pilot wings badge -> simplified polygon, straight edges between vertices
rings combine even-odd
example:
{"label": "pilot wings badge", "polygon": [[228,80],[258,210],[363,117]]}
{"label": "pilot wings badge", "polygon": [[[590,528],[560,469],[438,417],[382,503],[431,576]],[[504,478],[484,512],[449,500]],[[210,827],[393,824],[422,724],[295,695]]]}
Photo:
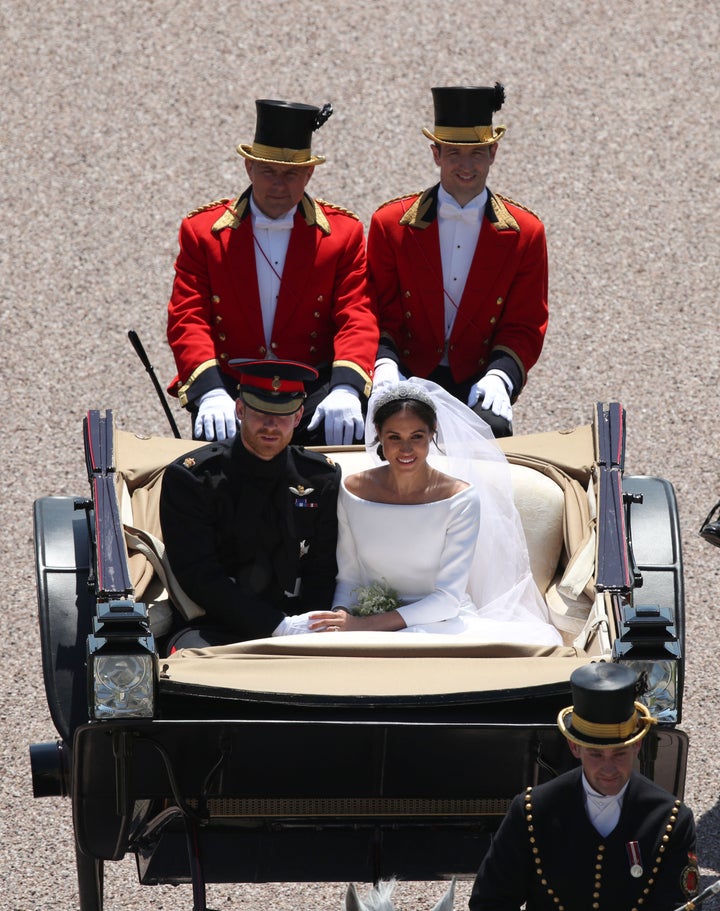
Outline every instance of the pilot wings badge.
{"label": "pilot wings badge", "polygon": [[294,505],[298,508],[317,508],[319,503],[308,500],[307,497],[314,492],[314,488],[308,486],[307,488],[300,484],[296,487],[290,486],[289,490],[296,497]]}

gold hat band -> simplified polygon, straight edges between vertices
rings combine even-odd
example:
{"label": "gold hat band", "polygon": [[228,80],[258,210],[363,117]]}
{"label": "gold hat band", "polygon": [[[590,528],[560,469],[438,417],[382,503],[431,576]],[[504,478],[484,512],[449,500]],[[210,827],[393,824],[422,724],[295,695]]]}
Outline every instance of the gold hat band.
{"label": "gold hat band", "polygon": [[604,739],[613,739],[622,740],[626,739],[636,730],[638,723],[637,711],[634,711],[632,715],[627,721],[620,723],[603,724],[591,722],[577,715],[577,713],[573,712],[572,722],[572,726],[577,732],[589,737]]}
{"label": "gold hat band", "polygon": [[253,143],[252,148],[252,154],[260,158],[272,160],[287,163],[307,163],[311,157],[311,152],[310,148],[300,150],[284,148],[273,147],[257,143]]}
{"label": "gold hat band", "polygon": [[[437,139],[441,141],[454,142],[487,142],[491,141],[495,138],[499,138],[494,131],[492,125],[487,125],[472,127],[448,127],[435,125],[434,132]],[[498,132],[502,135],[505,131],[505,127],[498,127]]]}

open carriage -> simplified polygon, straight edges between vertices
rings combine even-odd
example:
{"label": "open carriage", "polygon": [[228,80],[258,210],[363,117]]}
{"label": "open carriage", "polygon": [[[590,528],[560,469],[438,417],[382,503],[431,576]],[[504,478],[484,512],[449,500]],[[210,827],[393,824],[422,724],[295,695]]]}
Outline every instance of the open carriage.
{"label": "open carriage", "polygon": [[[68,796],[72,801],[82,911],[103,908],[103,864],[133,853],[142,884],[192,882],[196,910],[205,908],[205,882],[372,881],[391,876],[417,880],[473,875],[514,794],[567,769],[573,762],[555,722],[559,709],[570,703],[569,674],[580,664],[600,659],[630,663],[642,676],[645,702],[658,720],[638,756],[642,772],[682,797],[688,737],[675,726],[681,721],[684,641],[684,593],[677,509],[672,485],[660,478],[624,475],[625,413],[619,404],[597,405],[591,424],[566,432],[551,432],[500,441],[511,464],[513,493],[527,539],[533,575],[564,641],[561,647],[538,647],[386,634],[298,636],[253,641],[197,653],[159,657],[156,644],[173,610],[191,618],[196,608],[179,589],[163,554],[157,504],[164,465],[198,445],[193,440],[144,439],[113,429],[112,413],[89,412],[85,424],[85,451],[91,498],[47,497],[35,503],[38,598],[46,695],[59,740],[30,746],[35,796]],[[366,453],[353,447],[331,451],[347,475],[364,466]]]}

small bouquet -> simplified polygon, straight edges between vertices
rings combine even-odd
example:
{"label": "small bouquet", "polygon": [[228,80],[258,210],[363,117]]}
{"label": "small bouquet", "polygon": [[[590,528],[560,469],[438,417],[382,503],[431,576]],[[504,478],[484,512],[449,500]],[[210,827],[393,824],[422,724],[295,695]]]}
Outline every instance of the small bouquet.
{"label": "small bouquet", "polygon": [[361,586],[353,590],[352,594],[356,596],[356,603],[352,609],[352,613],[356,616],[368,616],[383,613],[396,609],[401,603],[397,591],[390,587],[385,579],[381,580],[373,582],[366,586]]}

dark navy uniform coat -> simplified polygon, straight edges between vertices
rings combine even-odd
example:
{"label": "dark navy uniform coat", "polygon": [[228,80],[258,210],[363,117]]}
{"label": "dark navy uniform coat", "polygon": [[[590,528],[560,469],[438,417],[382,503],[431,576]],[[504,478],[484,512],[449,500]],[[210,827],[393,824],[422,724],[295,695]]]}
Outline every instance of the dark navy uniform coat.
{"label": "dark navy uniform coat", "polygon": [[581,770],[577,768],[543,785],[531,788],[515,798],[484,859],[474,885],[469,905],[471,911],[516,911],[526,902],[527,911],[593,911],[667,911],[686,901],[696,889],[695,828],[692,812],[672,795],[636,772],[632,774],[625,793],[619,823],[606,838],[600,835],[590,821],[585,810]]}
{"label": "dark navy uniform coat", "polygon": [[189,596],[206,611],[208,622],[228,629],[228,642],[269,636],[287,614],[330,609],[335,586],[337,523],[336,503],[341,470],[325,456],[292,445],[270,461],[260,460],[243,446],[239,433],[233,440],[209,444],[178,459],[166,468],[161,491],[160,515],[167,556],[180,585]]}

